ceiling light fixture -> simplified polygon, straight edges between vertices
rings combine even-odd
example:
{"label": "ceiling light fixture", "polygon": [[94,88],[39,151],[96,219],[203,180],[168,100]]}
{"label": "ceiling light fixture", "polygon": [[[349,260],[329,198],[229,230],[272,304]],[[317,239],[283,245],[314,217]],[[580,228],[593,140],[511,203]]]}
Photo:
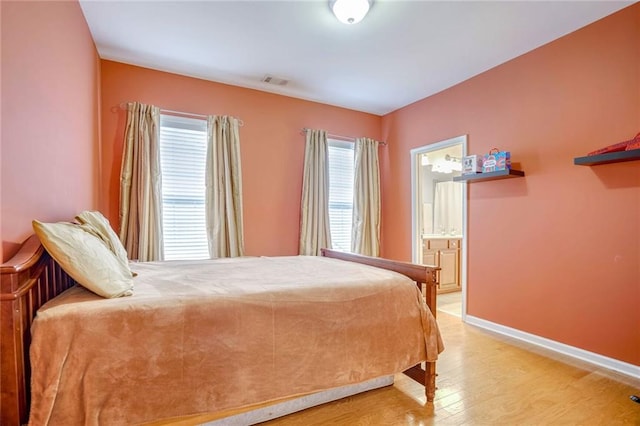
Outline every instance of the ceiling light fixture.
{"label": "ceiling light fixture", "polygon": [[370,8],[371,0],[330,0],[330,6],[337,19],[341,22],[349,25],[358,23],[365,17]]}

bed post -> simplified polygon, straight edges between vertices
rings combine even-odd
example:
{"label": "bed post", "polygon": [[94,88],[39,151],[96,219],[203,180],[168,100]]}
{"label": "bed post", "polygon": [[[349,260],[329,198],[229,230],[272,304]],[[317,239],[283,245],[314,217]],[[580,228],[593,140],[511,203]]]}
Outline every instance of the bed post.
{"label": "bed post", "polygon": [[[432,313],[434,318],[437,318],[437,288],[438,284],[437,279],[437,270],[431,269],[428,273],[427,282],[424,289],[425,296],[428,305]],[[435,397],[436,383],[436,362],[426,362],[425,375],[425,391],[427,402],[433,402]]]}
{"label": "bed post", "polygon": [[56,264],[42,247],[35,234],[25,241],[14,257],[0,266],[0,374],[0,424],[9,426],[26,424],[28,420],[30,389],[30,369],[29,360],[30,328],[38,307],[76,283]]}
{"label": "bed post", "polygon": [[24,417],[20,414],[25,411],[26,398],[25,389],[23,357],[20,355],[23,353],[22,340],[18,337],[23,333],[19,323],[13,314],[17,309],[17,301],[9,299],[3,288],[7,283],[3,275],[2,283],[3,289],[0,295],[0,326],[0,366],[1,370],[0,389],[1,396],[0,403],[0,424],[19,425]]}

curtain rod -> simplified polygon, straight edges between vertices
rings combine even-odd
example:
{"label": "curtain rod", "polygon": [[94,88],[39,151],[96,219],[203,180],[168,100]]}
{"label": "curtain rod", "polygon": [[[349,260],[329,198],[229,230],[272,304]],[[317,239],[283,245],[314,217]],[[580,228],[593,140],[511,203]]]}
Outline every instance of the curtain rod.
{"label": "curtain rod", "polygon": [[[334,139],[338,139],[350,142],[355,142],[357,138],[346,136],[334,134],[327,133],[327,137]],[[305,127],[301,129],[301,133],[304,134],[311,129]],[[380,142],[379,140],[378,144],[386,146],[388,144],[384,141]]]}
{"label": "curtain rod", "polygon": [[[165,113],[169,115],[176,115],[180,116],[197,118],[202,119],[206,119],[209,117],[206,115],[200,114],[187,112],[177,111],[165,109],[160,108],[160,113]],[[127,110],[127,103],[124,102],[119,104],[120,109]],[[238,123],[241,128],[244,124],[242,120],[238,119]]]}

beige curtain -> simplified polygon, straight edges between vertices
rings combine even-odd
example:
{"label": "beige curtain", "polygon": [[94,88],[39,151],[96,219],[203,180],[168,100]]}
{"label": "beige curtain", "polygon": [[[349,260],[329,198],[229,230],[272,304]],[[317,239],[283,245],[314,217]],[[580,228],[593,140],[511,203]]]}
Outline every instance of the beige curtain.
{"label": "beige curtain", "polygon": [[119,212],[120,230],[119,236],[127,252],[129,259],[142,261],[163,260],[161,177],[159,142],[159,107],[134,102],[127,104],[127,121],[125,133],[120,183],[120,208]]}
{"label": "beige curtain", "polygon": [[304,163],[301,208],[300,255],[321,255],[321,248],[331,248],[329,213],[329,180],[328,147],[326,132],[322,130],[306,130],[306,137],[305,156]]}
{"label": "beige curtain", "polygon": [[351,248],[352,252],[370,256],[379,256],[380,234],[380,181],[379,177],[378,142],[368,138],[358,138],[356,142],[354,160],[354,189],[353,220]]}
{"label": "beige curtain", "polygon": [[206,216],[209,253],[211,258],[244,256],[241,172],[239,129],[239,122],[236,118],[225,116],[208,116],[208,142],[206,164]]}

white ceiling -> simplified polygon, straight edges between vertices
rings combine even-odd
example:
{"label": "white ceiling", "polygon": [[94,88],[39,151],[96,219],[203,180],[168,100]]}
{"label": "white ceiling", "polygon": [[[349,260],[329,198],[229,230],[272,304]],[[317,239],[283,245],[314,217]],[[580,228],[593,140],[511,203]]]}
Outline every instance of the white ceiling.
{"label": "white ceiling", "polygon": [[[375,0],[368,15],[358,24],[349,26],[336,21],[326,0],[253,1],[145,1],[79,0],[101,58],[319,102],[382,115],[434,94],[571,32],[633,3],[614,1],[415,1]],[[260,81],[267,74],[290,80],[286,86],[277,86]]]}

